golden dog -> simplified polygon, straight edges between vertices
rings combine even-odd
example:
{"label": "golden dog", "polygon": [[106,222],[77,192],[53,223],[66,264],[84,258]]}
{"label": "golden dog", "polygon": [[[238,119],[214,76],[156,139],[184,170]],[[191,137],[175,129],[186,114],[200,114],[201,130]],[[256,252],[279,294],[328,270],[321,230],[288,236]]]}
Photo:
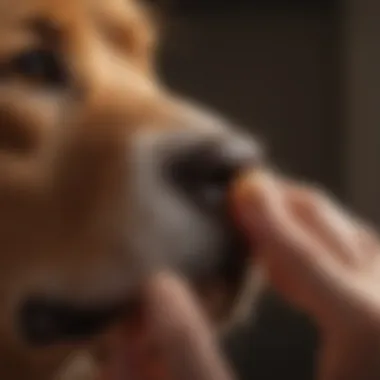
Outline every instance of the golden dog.
{"label": "golden dog", "polygon": [[161,85],[154,70],[156,35],[149,13],[141,3],[131,0],[0,0],[0,249],[0,303],[0,379],[51,379],[66,354],[102,331],[129,308],[139,286],[152,271],[167,267],[180,271],[190,279],[201,298],[206,299],[209,312],[217,323],[230,319],[246,279],[246,245],[230,222],[225,197],[229,183],[239,170],[259,164],[261,155],[256,143],[231,127],[227,121],[173,95]]}

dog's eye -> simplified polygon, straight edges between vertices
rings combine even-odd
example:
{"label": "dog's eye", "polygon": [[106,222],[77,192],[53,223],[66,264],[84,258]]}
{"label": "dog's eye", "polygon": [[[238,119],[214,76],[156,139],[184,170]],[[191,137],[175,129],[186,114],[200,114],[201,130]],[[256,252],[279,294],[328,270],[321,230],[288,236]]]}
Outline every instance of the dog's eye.
{"label": "dog's eye", "polygon": [[33,50],[22,53],[13,59],[10,66],[12,72],[17,75],[20,75],[29,80],[35,80],[51,86],[60,86],[66,84],[68,75],[65,66],[58,55],[52,51],[41,49],[39,50]]}

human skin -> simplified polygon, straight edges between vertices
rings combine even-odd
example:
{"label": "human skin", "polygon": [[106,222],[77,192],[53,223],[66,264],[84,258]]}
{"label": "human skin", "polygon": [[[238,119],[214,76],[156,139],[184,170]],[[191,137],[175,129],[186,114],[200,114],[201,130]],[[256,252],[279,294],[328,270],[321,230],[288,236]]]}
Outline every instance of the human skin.
{"label": "human skin", "polygon": [[[151,279],[144,290],[144,310],[141,324],[137,329],[125,331],[117,335],[120,340],[112,343],[112,348],[116,351],[110,354],[112,358],[101,377],[101,380],[113,379],[126,380],[233,380],[234,376],[218,346],[217,338],[197,302],[185,280],[171,273],[160,273]],[[126,379],[118,374],[129,373],[130,378]]]}
{"label": "human skin", "polygon": [[371,380],[380,378],[380,246],[377,234],[367,225],[353,216],[332,197],[318,189],[272,175],[260,173],[246,178],[238,185],[235,206],[238,220],[257,247],[256,253],[266,269],[271,283],[284,298],[294,306],[309,314],[319,328],[322,342],[316,379],[323,380]]}
{"label": "human skin", "polygon": [[[328,195],[312,187],[266,174],[254,174],[246,177],[235,186],[233,197],[234,216],[256,248],[252,254],[266,269],[270,282],[289,303],[307,313],[315,322],[320,331],[321,345],[315,379],[320,380],[378,380],[380,376],[380,244],[376,233],[349,213]],[[194,380],[232,380],[234,377],[219,349],[212,331],[185,282],[172,274],[161,274],[152,279],[146,290],[146,301],[148,313],[146,336],[160,344],[161,360],[172,375],[169,379]],[[139,374],[137,368],[135,378],[145,380]],[[165,370],[160,379],[167,379]]]}

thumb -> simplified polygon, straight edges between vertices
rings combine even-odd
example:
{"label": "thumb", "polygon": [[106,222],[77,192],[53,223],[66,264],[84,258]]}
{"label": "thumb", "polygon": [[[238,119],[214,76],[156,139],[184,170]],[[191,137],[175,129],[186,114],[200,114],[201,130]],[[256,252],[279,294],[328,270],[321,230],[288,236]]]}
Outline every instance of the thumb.
{"label": "thumb", "polygon": [[164,356],[175,374],[174,378],[184,380],[232,380],[234,377],[220,352],[215,338],[211,330],[184,282],[172,275],[166,274],[159,274],[151,281],[148,291],[148,302],[150,309],[149,314],[151,318],[149,324],[153,330],[152,334],[160,341]]}
{"label": "thumb", "polygon": [[308,277],[308,281],[323,281],[325,285],[331,285],[330,280],[336,284],[337,276],[341,274],[342,269],[335,260],[333,255],[329,254],[326,246],[322,240],[312,234],[306,226],[299,222],[292,211],[292,206],[287,196],[286,188],[281,180],[268,173],[254,173],[243,178],[238,182],[233,190],[233,206],[237,221],[247,233],[249,239],[257,242],[259,246],[258,254],[264,254],[269,251],[259,247],[272,246],[276,248],[269,250],[272,261],[276,261],[286,268],[292,268],[292,272],[299,277]]}

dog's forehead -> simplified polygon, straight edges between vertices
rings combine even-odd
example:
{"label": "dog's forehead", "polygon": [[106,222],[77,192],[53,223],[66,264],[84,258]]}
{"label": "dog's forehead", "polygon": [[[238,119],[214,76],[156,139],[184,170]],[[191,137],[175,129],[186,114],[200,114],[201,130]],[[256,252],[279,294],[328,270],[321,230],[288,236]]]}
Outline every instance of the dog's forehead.
{"label": "dog's forehead", "polygon": [[40,10],[47,10],[52,9],[56,12],[83,9],[95,8],[100,7],[102,10],[105,7],[121,8],[130,9],[138,7],[143,1],[137,0],[61,0],[0,0],[0,9],[5,9],[15,14],[23,13],[23,11]]}
{"label": "dog's forehead", "polygon": [[[131,0],[0,0],[0,57],[10,55],[38,43],[38,32],[41,32],[41,25],[50,25],[58,29],[62,34],[71,36],[68,40],[69,44],[78,39],[83,39],[90,32],[99,31],[108,33],[108,38],[120,41],[124,39],[126,42],[131,41],[140,46],[152,46],[155,40],[156,31],[148,12],[141,1]],[[36,24],[39,28],[36,32]]]}
{"label": "dog's forehead", "polygon": [[18,27],[22,27],[31,20],[44,18],[52,20],[58,23],[68,23],[72,24],[78,22],[85,24],[87,20],[96,19],[113,17],[117,19],[124,17],[126,22],[144,18],[144,13],[142,9],[140,1],[132,0],[36,0],[0,0],[0,26],[4,27],[9,26]]}

